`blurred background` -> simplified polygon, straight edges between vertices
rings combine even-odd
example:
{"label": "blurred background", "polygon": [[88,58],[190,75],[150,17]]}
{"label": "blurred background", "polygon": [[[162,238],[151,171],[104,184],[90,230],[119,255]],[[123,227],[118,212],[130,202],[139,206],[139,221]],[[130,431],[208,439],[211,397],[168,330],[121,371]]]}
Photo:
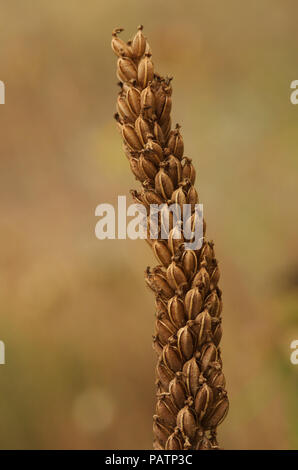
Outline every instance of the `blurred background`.
{"label": "blurred background", "polygon": [[110,48],[111,30],[120,26],[126,28],[121,38],[130,39],[141,22],[152,48],[155,67],[159,73],[173,75],[173,121],[182,124],[186,155],[192,158],[197,169],[197,186],[204,209],[209,239],[213,239],[222,274],[220,283],[224,296],[224,334],[222,342],[224,368],[231,405],[229,414],[219,431],[221,445],[227,449],[298,449],[298,367],[290,363],[290,342],[298,337],[298,309],[297,190],[298,107],[290,103],[290,83],[298,78],[297,55],[298,30],[297,26],[298,2],[270,0],[242,2],[236,0],[156,1],[51,0],[1,2],[0,37],[0,79],[6,84],[6,104],[0,107],[0,338],[6,345],[6,365],[0,366],[0,449],[151,449],[155,355],[150,344],[154,325],[154,299],[142,280],[145,267],[156,263],[146,243],[141,240],[98,241],[95,236],[95,206],[104,202],[116,204],[118,195],[126,195],[137,185],[130,172],[113,118],[117,93],[116,58]]}

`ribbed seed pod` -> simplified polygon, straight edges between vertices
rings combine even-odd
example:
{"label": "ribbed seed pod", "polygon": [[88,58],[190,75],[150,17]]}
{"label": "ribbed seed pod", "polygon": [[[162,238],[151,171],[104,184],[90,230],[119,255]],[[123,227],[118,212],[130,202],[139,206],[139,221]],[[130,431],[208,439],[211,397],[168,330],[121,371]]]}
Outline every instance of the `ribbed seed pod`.
{"label": "ribbed seed pod", "polygon": [[143,56],[145,52],[146,48],[146,39],[142,33],[143,27],[142,25],[138,27],[138,31],[134,37],[132,41],[131,47],[133,55],[135,58],[139,58]]}
{"label": "ribbed seed pod", "polygon": [[185,325],[186,319],[186,318],[184,307],[183,300],[176,295],[175,296],[171,298],[168,302],[168,315],[172,323],[176,328],[180,328]]}
{"label": "ribbed seed pod", "polygon": [[[117,74],[121,83],[117,103],[116,121],[123,138],[125,154],[129,161],[133,173],[142,186],[141,191],[130,191],[136,203],[143,204],[147,212],[147,239],[160,265],[146,270],[145,281],[156,295],[156,319],[153,345],[158,357],[156,371],[157,401],[153,427],[155,450],[219,449],[215,431],[227,413],[228,403],[219,345],[222,333],[221,317],[222,305],[222,295],[218,286],[219,270],[214,251],[214,244],[206,239],[206,222],[200,227],[200,215],[194,210],[198,200],[198,193],[194,187],[196,172],[191,160],[184,156],[184,146],[179,124],[171,131],[171,115],[172,97],[171,78],[164,78],[155,72],[148,43],[140,26],[132,41],[126,43],[117,37],[120,30],[113,31],[112,47],[118,58]],[[197,240],[197,227],[204,229],[199,234],[203,245],[191,250],[186,242]],[[150,204],[158,205],[161,213],[156,221],[150,218]],[[181,216],[187,216],[188,220],[176,221],[172,211],[181,208]],[[183,204],[191,204],[191,213],[187,214]],[[182,230],[189,228],[188,232]]]}
{"label": "ribbed seed pod", "polygon": [[175,130],[171,132],[167,142],[167,148],[169,149],[170,153],[174,155],[176,157],[181,160],[183,156],[184,150],[184,145],[182,137],[180,133],[180,126],[177,125]]}
{"label": "ribbed seed pod", "polygon": [[138,65],[137,74],[137,78],[139,86],[143,89],[144,88],[153,80],[154,75],[154,71],[153,64],[151,60],[151,56],[150,54],[146,54],[140,61]]}
{"label": "ribbed seed pod", "polygon": [[194,320],[196,317],[201,311],[202,306],[203,302],[202,296],[198,288],[199,287],[195,287],[191,289],[186,293],[184,304],[185,302],[185,309],[189,320]]}
{"label": "ribbed seed pod", "polygon": [[133,81],[137,79],[137,69],[133,61],[133,60],[128,57],[121,57],[118,59],[117,76],[120,81]]}

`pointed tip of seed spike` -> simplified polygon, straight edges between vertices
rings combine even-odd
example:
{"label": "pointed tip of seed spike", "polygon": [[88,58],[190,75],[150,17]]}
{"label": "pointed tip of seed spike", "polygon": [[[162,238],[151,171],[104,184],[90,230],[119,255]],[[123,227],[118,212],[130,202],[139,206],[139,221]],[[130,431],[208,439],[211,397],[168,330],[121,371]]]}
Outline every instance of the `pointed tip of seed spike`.
{"label": "pointed tip of seed spike", "polygon": [[114,37],[118,36],[116,35],[124,31],[124,29],[122,28],[115,28],[112,32],[112,36]]}
{"label": "pointed tip of seed spike", "polygon": [[138,31],[142,31],[144,27],[142,26],[144,25],[139,25],[137,28]]}

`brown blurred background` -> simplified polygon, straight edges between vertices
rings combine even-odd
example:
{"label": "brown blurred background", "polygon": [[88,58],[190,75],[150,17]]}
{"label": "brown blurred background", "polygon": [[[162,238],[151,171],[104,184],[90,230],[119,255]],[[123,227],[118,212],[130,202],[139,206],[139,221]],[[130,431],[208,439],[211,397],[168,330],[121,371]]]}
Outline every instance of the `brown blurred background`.
{"label": "brown blurred background", "polygon": [[154,298],[144,285],[143,269],[155,263],[145,241],[98,241],[95,236],[95,207],[102,202],[114,203],[136,185],[131,175],[112,116],[116,97],[116,59],[110,48],[111,29],[120,25],[125,28],[122,38],[129,39],[142,22],[152,49],[156,71],[174,76],[173,119],[182,125],[186,155],[192,157],[198,171],[197,185],[207,221],[209,238],[214,239],[222,273],[221,284],[224,294],[224,322],[223,355],[231,406],[228,417],[220,429],[220,442],[225,449],[298,449],[298,367],[290,363],[290,342],[298,337],[298,314],[297,189],[298,107],[290,103],[290,83],[298,78],[297,55],[298,30],[297,26],[298,2],[270,0],[243,2],[236,0],[163,1],[43,0],[13,0],[1,3],[0,36],[0,78],[6,84],[6,104],[0,107],[0,234],[0,338],[6,345],[6,365],[0,366],[0,448],[5,449],[92,449],[150,449],[152,445],[152,424],[155,355],[151,347],[154,319]]}

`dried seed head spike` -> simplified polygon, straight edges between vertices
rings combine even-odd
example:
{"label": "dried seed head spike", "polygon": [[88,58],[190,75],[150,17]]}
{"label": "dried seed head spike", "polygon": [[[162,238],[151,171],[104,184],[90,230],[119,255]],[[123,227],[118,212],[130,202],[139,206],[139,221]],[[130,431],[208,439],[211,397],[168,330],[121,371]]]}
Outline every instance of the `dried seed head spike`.
{"label": "dried seed head spike", "polygon": [[138,31],[134,37],[131,45],[133,56],[138,59],[144,55],[146,48],[146,39],[142,33],[143,27],[141,24],[138,28]]}
{"label": "dried seed head spike", "polygon": [[[192,214],[187,222],[193,232],[199,219],[194,209],[198,201],[198,194],[194,187],[196,172],[190,159],[184,156],[184,146],[179,124],[171,131],[171,116],[172,96],[171,77],[164,78],[154,71],[149,46],[140,28],[131,42],[125,43],[117,38],[118,30],[113,33],[113,48],[118,57],[118,76],[120,80],[120,92],[118,98],[116,120],[124,141],[124,149],[133,173],[142,185],[141,192],[132,191],[134,202],[144,204],[149,222],[150,204],[162,205],[162,215],[169,213],[169,228],[163,216],[156,224],[147,223],[148,241],[160,265],[145,273],[146,282],[156,295],[156,321],[153,346],[158,356],[156,371],[157,403],[154,419],[154,448],[160,450],[217,449],[216,429],[225,416],[228,406],[221,356],[218,346],[222,335],[221,317],[222,305],[222,294],[218,286],[219,272],[213,244],[206,239],[206,223],[203,219],[203,246],[191,252],[184,242],[194,241],[189,234],[184,237],[182,231],[185,221],[176,223],[168,206],[175,204],[183,210],[183,204],[191,204]],[[150,229],[154,230],[157,239],[150,238]],[[167,229],[170,233],[166,242],[164,235]]]}

